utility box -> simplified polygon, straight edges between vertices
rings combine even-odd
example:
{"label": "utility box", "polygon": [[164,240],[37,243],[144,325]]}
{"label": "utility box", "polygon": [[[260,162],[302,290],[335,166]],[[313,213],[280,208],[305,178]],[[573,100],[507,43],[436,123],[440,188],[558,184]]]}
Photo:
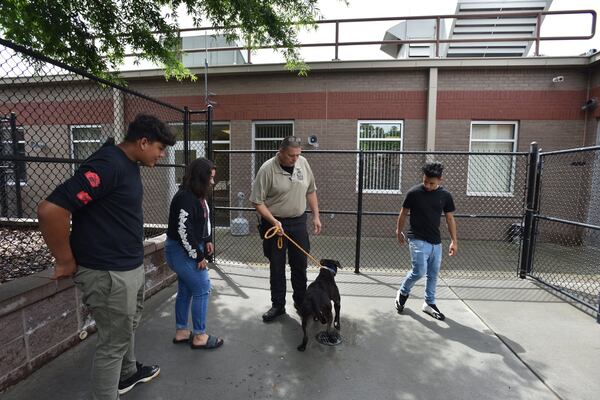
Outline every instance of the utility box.
{"label": "utility box", "polygon": [[506,235],[506,241],[510,243],[516,242],[520,242],[523,237],[523,227],[522,223],[518,222],[520,223],[513,223],[509,225]]}
{"label": "utility box", "polygon": [[[238,210],[238,216],[231,221],[230,231],[232,236],[245,236],[249,234],[249,223],[247,219],[243,217],[243,210]],[[237,196],[238,208],[243,208],[244,205],[245,195],[243,192],[238,192]]]}

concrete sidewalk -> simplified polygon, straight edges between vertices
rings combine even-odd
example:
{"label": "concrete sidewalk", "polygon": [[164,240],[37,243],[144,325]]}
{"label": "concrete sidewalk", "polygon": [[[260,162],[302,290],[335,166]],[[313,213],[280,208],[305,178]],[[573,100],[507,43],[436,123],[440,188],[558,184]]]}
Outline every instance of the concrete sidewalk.
{"label": "concrete sidewalk", "polygon": [[[153,399],[491,399],[597,399],[600,392],[600,327],[594,319],[536,286],[533,282],[521,280],[499,281],[456,280],[439,282],[438,304],[447,317],[446,321],[438,321],[421,312],[423,282],[416,287],[402,316],[395,312],[393,301],[401,276],[386,274],[341,272],[337,278],[342,296],[341,324],[344,343],[335,347],[322,346],[313,339],[322,326],[313,325],[307,350],[303,353],[296,350],[302,335],[298,317],[289,305],[289,314],[270,324],[263,323],[260,315],[269,308],[268,271],[244,266],[222,266],[211,270],[213,289],[208,319],[208,332],[224,337],[225,345],[216,351],[192,350],[188,346],[173,345],[175,284],[147,301],[144,319],[138,330],[136,354],[141,362],[161,364],[161,375],[150,383],[140,385],[121,398],[130,400]],[[90,369],[96,339],[94,335],[48,364],[1,396],[3,400],[42,399],[87,399]]]}

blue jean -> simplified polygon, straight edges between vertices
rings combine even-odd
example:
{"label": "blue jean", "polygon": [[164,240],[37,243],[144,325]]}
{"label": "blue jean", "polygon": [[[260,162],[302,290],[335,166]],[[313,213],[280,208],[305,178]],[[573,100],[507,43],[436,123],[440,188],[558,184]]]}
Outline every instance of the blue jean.
{"label": "blue jean", "polygon": [[[191,310],[193,326],[192,331],[194,335],[202,334],[206,333],[206,318],[211,285],[208,269],[201,270],[197,268],[197,262],[188,256],[187,252],[179,242],[175,240],[167,238],[165,245],[165,253],[167,261],[170,267],[178,276],[178,290],[175,305],[176,329],[188,329],[188,318],[191,302]],[[201,244],[197,250],[203,251],[204,244]]]}
{"label": "blue jean", "polygon": [[435,295],[438,276],[442,259],[442,244],[432,244],[426,241],[415,239],[409,239],[409,246],[411,257],[412,270],[406,276],[398,292],[400,294],[408,296],[412,288],[419,279],[426,275],[426,280],[425,301],[430,304],[435,304]]}

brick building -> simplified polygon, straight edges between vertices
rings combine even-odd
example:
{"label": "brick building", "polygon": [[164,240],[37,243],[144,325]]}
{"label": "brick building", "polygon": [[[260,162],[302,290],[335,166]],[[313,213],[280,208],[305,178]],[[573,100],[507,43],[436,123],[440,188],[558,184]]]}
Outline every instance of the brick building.
{"label": "brick building", "polygon": [[[598,144],[600,108],[581,109],[585,102],[600,96],[600,55],[593,56],[474,59],[414,59],[387,61],[344,61],[313,63],[307,77],[300,77],[276,65],[241,65],[210,67],[208,74],[208,86],[214,106],[214,149],[238,150],[274,149],[281,137],[294,133],[307,143],[310,135],[317,139],[318,150],[473,151],[524,152],[534,140],[546,151]],[[97,84],[71,79],[59,82],[4,83],[2,113],[15,112],[23,129],[24,152],[28,155],[83,158],[109,136],[115,135],[136,112],[145,110],[145,106],[116,91],[104,90],[102,95],[87,96]],[[448,177],[449,185],[464,198],[465,212],[501,207],[516,209],[522,205],[521,188],[513,186],[525,174],[524,161],[498,157],[494,168],[473,157],[460,163],[460,177]],[[409,154],[367,163],[365,194],[367,210],[397,211],[400,195],[419,179],[417,164],[425,160]],[[357,180],[356,155],[323,155],[306,153],[317,162],[322,202],[324,209],[354,209]],[[205,109],[203,79],[192,82],[165,81],[161,70],[122,73],[130,88],[172,104],[196,110]],[[247,154],[216,154],[219,170],[218,196],[222,206],[235,206],[237,192],[248,194],[254,171],[264,158]],[[163,193],[146,199],[148,209],[153,210],[148,223],[163,223],[166,210],[165,203],[176,188],[176,172],[170,168],[149,172],[148,192]],[[24,216],[34,216],[35,204],[58,177],[48,177],[48,170],[30,163],[25,168],[22,196]],[[192,128],[192,156],[202,155],[205,147],[203,123],[197,121]],[[161,110],[157,113],[181,132],[182,115],[168,110]],[[170,150],[166,163],[182,162],[183,146]],[[219,224],[227,226],[229,217],[222,217]],[[67,166],[62,166],[64,177],[72,170]],[[305,150],[316,148],[307,144]]]}

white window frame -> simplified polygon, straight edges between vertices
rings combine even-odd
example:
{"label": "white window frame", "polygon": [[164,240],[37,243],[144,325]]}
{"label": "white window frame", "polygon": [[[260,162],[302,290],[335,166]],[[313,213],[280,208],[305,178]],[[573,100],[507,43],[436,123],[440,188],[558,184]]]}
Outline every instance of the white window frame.
{"label": "white window frame", "polygon": [[[28,179],[27,174],[27,162],[23,162],[23,166],[25,169],[24,174],[26,179],[19,179],[19,186],[27,186]],[[16,129],[23,129],[23,139],[16,142],[23,145],[23,155],[26,156],[27,154],[26,148],[27,142],[25,139],[25,133],[23,127],[19,127]],[[12,178],[5,181],[6,186],[16,186],[16,181]],[[2,144],[12,146],[12,140],[7,140],[2,142],[4,143]],[[15,172],[17,171],[13,171],[13,173]],[[16,161],[19,162],[21,161]]]}
{"label": "white window frame", "polygon": [[[95,128],[99,128],[102,134],[102,125],[94,124],[80,124],[78,125],[69,125],[70,141],[70,155],[73,160],[75,158],[74,151],[75,147],[75,143],[100,143],[100,148],[106,139],[92,140],[75,140],[73,134],[73,130],[76,129]],[[72,168],[73,174],[77,168],[77,164],[72,164]]]}
{"label": "white window frame", "polygon": [[[361,142],[373,141],[382,142],[400,142],[400,151],[403,151],[404,137],[404,120],[357,120],[357,127],[356,135],[357,139],[357,150],[360,151],[360,146]],[[400,139],[392,138],[386,138],[368,139],[360,138],[360,130],[361,124],[379,124],[377,123],[394,124],[400,124]],[[402,154],[400,154],[399,174],[398,181],[398,189],[363,189],[363,193],[376,194],[401,194],[402,172]],[[356,169],[356,184],[355,189],[357,193],[359,189],[358,185],[359,181],[359,157],[357,154]]]}
{"label": "white window frame", "polygon": [[[291,136],[294,136],[295,132],[295,125],[294,120],[262,120],[260,121],[252,121],[252,149],[256,151],[256,141],[271,141],[275,139],[280,140],[284,138],[256,138],[256,125],[283,124],[291,124],[292,128]],[[251,180],[254,180],[257,171],[255,166],[256,162],[256,153],[252,153],[251,162]]]}
{"label": "white window frame", "polygon": [[[471,121],[470,129],[469,148],[470,153],[472,150],[472,143],[476,142],[509,143],[513,144],[511,152],[517,152],[519,121],[503,121],[493,120],[491,121]],[[473,125],[512,125],[514,134],[512,139],[473,139]],[[471,160],[469,156],[467,176],[467,190],[466,195],[476,197],[514,197],[514,189],[516,170],[516,158],[514,155],[511,160],[510,177],[510,187],[509,192],[475,192],[469,190],[469,179],[471,175]]]}

